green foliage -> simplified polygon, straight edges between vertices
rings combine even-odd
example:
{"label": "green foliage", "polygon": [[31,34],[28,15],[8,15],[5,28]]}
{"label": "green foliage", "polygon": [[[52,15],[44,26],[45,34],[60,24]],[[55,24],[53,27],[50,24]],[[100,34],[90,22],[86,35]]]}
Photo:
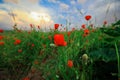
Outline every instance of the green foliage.
{"label": "green foliage", "polygon": [[[94,78],[93,73],[94,75],[94,68],[97,69],[93,66],[97,63],[94,63],[98,61],[103,61],[106,63],[110,61],[115,61],[117,60],[116,55],[116,49],[114,45],[116,43],[117,43],[119,54],[120,52],[120,26],[118,21],[117,26],[113,27],[112,26],[108,27],[95,29],[92,32],[93,28],[89,27],[90,33],[85,37],[83,36],[84,32],[83,30],[84,29],[71,31],[71,32],[70,36],[67,36],[67,32],[54,31],[48,32],[44,32],[40,31],[32,30],[30,34],[26,31],[20,31],[22,32],[14,31],[8,31],[2,34],[0,34],[1,35],[5,36],[3,40],[6,43],[2,46],[0,46],[0,68],[6,68],[10,74],[11,77],[8,79],[13,80],[19,80],[26,76],[33,67],[42,73],[42,77],[46,80],[93,80]],[[51,43],[54,43],[53,37],[55,33],[60,33],[64,34],[65,40],[67,42],[67,46],[50,46]],[[73,67],[71,68],[67,66],[67,61],[72,59],[73,63]],[[20,44],[16,45],[14,43],[16,39],[22,40]],[[84,61],[83,57],[83,53],[84,54],[88,55],[88,59]],[[48,38],[48,36],[51,36],[51,39]]]}

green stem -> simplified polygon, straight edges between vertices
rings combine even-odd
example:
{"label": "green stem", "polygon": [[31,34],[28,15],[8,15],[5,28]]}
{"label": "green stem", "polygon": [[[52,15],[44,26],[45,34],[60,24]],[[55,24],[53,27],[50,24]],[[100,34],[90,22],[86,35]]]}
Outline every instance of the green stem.
{"label": "green stem", "polygon": [[118,78],[120,78],[120,58],[117,45],[115,42],[116,55],[117,56],[118,68]]}

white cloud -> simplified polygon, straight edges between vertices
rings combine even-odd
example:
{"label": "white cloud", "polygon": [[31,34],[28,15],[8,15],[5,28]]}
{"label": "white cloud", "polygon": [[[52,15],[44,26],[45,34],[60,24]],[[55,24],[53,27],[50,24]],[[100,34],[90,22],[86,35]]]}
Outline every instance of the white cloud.
{"label": "white cloud", "polygon": [[34,3],[32,4],[40,2],[42,0],[2,0],[6,3],[13,3],[18,4],[26,2],[25,3],[27,2],[32,3]]}
{"label": "white cloud", "polygon": [[61,14],[59,16],[60,19],[65,19],[65,16]]}
{"label": "white cloud", "polygon": [[[51,9],[49,9],[39,5],[38,2],[39,1],[41,0],[36,0],[36,2],[34,4],[32,3],[31,2],[35,0],[26,0],[25,2],[22,2],[22,0],[18,3],[16,4],[11,4],[11,2],[9,3],[10,0],[7,1],[9,2],[6,2],[0,5],[0,28],[9,29],[11,29],[14,24],[14,21],[13,20],[8,13],[10,13],[10,12],[12,8],[13,13],[17,16],[15,16],[15,20],[18,25],[19,28],[25,28],[25,26],[29,26],[29,24],[32,24],[30,23],[37,25],[43,25],[43,24],[44,23],[44,25],[49,26],[50,25],[54,23],[54,21],[53,21],[50,13],[52,12]],[[42,15],[42,21],[41,21],[41,17],[36,15],[31,15],[32,12],[34,12],[38,14],[38,15]],[[44,22],[42,23],[41,23],[39,22]],[[28,1],[32,1],[30,2]],[[39,18],[36,18],[37,17]],[[46,24],[47,23],[49,24]]]}
{"label": "white cloud", "polygon": [[20,1],[18,0],[3,0],[4,2],[11,3],[18,3]]}
{"label": "white cloud", "polygon": [[120,19],[120,15],[119,14],[120,10],[119,6],[120,7],[119,3],[120,5],[120,1],[116,0],[117,1],[110,0],[106,2],[103,2],[103,0],[98,0],[100,1],[95,1],[94,4],[96,5],[91,4],[89,7],[90,12],[88,13],[91,13],[94,18],[96,17],[96,23],[94,23],[99,25],[103,24],[104,20],[107,20],[109,22],[107,23],[111,23],[115,22],[115,18],[114,13],[116,15],[118,19]]}
{"label": "white cloud", "polygon": [[37,3],[41,1],[42,0],[28,0],[32,3]]}
{"label": "white cloud", "polygon": [[58,0],[48,0],[48,2],[55,3],[60,3],[60,1]]}
{"label": "white cloud", "polygon": [[60,8],[63,10],[68,10],[69,9],[69,5],[68,5],[64,3],[60,3]]}
{"label": "white cloud", "polygon": [[[43,16],[48,16],[50,19],[50,23],[54,23],[54,21],[58,23],[65,23],[66,25],[66,21],[64,20],[69,20],[72,24],[76,25],[80,25],[84,23],[85,24],[86,22],[84,18],[85,15],[87,14],[91,14],[92,16],[92,22],[95,22],[95,17],[96,19],[96,23],[94,24],[98,24],[100,25],[102,24],[104,20],[107,20],[109,24],[115,20],[114,14],[116,15],[119,20],[120,18],[120,14],[119,16],[120,10],[120,0],[96,0],[93,2],[92,2],[93,0],[70,0],[70,4],[64,3],[60,0],[48,0],[49,2],[49,4],[47,4],[52,6],[46,7],[45,8],[43,3],[43,7],[40,3],[39,5],[40,1],[44,1],[42,0],[4,0],[4,3],[0,4],[0,29],[2,26],[2,28],[6,27],[6,29],[12,28],[10,27],[14,25],[13,19],[12,21],[11,17],[8,14],[10,11],[11,8],[16,16],[16,21],[19,25],[17,26],[22,27],[27,26],[31,23],[40,24],[41,21],[40,20],[36,21],[37,19],[35,15],[32,17],[31,13],[34,12],[38,14],[39,16],[43,14],[46,14]],[[109,5],[107,4],[110,4],[110,8],[106,17],[105,19],[106,12],[107,9]],[[82,13],[83,15],[80,14]],[[57,2],[57,6],[56,4]],[[47,18],[46,20],[48,20]],[[34,18],[36,19],[33,19]]]}
{"label": "white cloud", "polygon": [[74,4],[75,6],[76,2],[75,0],[71,0],[70,2],[73,6]]}
{"label": "white cloud", "polygon": [[88,0],[77,0],[78,3],[83,4]]}
{"label": "white cloud", "polygon": [[[9,14],[5,12],[7,11],[1,11],[0,9],[0,28],[7,29],[8,29],[12,28],[13,24],[12,18],[8,15]],[[8,25],[9,25],[9,26],[8,27]],[[11,27],[10,28],[10,26],[11,26]]]}

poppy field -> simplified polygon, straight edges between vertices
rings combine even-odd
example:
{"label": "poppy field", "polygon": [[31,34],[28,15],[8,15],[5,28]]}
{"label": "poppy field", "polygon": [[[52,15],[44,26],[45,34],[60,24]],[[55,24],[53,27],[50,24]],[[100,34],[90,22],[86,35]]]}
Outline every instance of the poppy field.
{"label": "poppy field", "polygon": [[[109,25],[107,25],[107,21],[104,22],[102,26],[98,27],[97,27],[92,24],[84,24],[80,26],[80,29],[72,28],[71,30],[67,30],[67,25],[63,32],[58,29],[63,26],[59,25],[61,24],[54,24],[54,28],[47,32],[43,32],[40,28],[40,26],[35,26],[31,24],[30,23],[31,30],[27,31],[28,30],[21,30],[14,26],[14,30],[9,31],[1,29],[0,30],[0,80],[120,80],[120,20],[119,20],[114,23]],[[90,21],[91,17],[92,16],[89,15],[85,16],[85,20]]]}

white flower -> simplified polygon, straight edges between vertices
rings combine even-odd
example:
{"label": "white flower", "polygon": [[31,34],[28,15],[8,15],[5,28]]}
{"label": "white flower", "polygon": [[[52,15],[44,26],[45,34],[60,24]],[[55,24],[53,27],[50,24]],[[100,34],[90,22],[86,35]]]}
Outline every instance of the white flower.
{"label": "white flower", "polygon": [[52,43],[49,45],[52,47],[56,47],[56,45]]}
{"label": "white flower", "polygon": [[59,78],[59,75],[56,75],[57,78]]}

